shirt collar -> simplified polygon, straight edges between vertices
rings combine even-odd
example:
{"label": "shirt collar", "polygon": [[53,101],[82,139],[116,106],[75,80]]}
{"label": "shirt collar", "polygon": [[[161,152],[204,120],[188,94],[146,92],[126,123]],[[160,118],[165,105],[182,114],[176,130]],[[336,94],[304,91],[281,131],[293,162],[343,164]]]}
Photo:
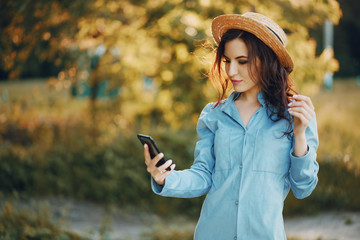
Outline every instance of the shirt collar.
{"label": "shirt collar", "polygon": [[242,121],[234,103],[234,102],[238,97],[240,94],[240,93],[233,91],[228,98],[224,103],[220,105],[220,110],[226,114],[230,117],[235,121],[241,125],[242,125]]}
{"label": "shirt collar", "polygon": [[261,91],[257,94],[257,98],[259,102],[262,106],[265,106],[265,98],[264,93],[265,92]]}
{"label": "shirt collar", "polygon": [[[228,98],[222,105],[221,103],[220,110],[222,111],[230,117],[241,125],[242,125],[242,121],[234,103],[235,100],[239,97],[241,93],[233,91]],[[263,91],[261,91],[257,94],[257,98],[259,102],[262,106],[265,106],[265,100]]]}
{"label": "shirt collar", "polygon": [[[265,92],[261,91],[257,94],[257,98],[259,102],[262,106],[265,106],[265,100],[264,93]],[[233,91],[228,98],[230,102],[231,101],[234,101],[239,97],[241,93],[239,92],[237,92]],[[228,101],[227,104],[229,104]]]}

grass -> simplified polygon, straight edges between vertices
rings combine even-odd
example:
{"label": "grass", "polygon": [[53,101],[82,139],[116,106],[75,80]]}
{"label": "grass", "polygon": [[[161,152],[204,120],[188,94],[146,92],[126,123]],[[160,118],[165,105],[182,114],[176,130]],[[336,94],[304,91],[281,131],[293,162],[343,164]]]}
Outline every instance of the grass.
{"label": "grass", "polygon": [[356,85],[355,79],[348,80],[336,81],[335,80],[332,92],[323,90],[318,94],[313,97],[313,102],[316,109],[318,127],[320,142],[318,153],[320,160],[331,161],[342,161],[348,163],[349,167],[352,168],[357,169],[357,174],[359,174],[360,164],[360,145],[358,144],[360,141],[360,126],[359,122],[360,116],[360,87]]}
{"label": "grass", "polygon": [[54,221],[52,216],[49,212],[48,209],[43,206],[35,206],[35,208],[21,207],[15,207],[9,202],[1,208],[0,217],[0,240],[11,240],[15,239],[22,240],[36,239],[37,240],[47,240],[51,239],[56,240],[91,240],[89,239],[61,228],[60,224]]}
{"label": "grass", "polygon": [[[39,118],[59,118],[61,119],[73,115],[86,108],[88,103],[82,99],[75,99],[71,97],[69,86],[63,82],[54,82],[43,79],[33,79],[24,81],[12,80],[5,82],[0,82],[0,114],[15,114],[18,110],[23,115],[27,115]],[[5,117],[0,117],[0,120]]]}

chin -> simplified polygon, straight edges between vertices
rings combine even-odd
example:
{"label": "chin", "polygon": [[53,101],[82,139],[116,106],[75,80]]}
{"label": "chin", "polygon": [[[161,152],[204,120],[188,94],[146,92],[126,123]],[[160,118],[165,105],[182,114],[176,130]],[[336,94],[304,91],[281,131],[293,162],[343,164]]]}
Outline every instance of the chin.
{"label": "chin", "polygon": [[241,93],[245,91],[245,89],[240,87],[235,87],[233,88],[235,92],[237,92]]}

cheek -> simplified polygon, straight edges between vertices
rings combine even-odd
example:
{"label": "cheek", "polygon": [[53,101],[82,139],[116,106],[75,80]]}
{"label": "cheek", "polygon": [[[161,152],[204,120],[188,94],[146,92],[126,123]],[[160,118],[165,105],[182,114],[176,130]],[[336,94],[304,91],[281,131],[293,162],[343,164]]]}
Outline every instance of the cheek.
{"label": "cheek", "polygon": [[229,75],[230,64],[226,64],[225,62],[225,67],[224,68],[227,75]]}
{"label": "cheek", "polygon": [[242,65],[238,66],[238,69],[242,76],[245,77],[249,77],[250,79],[250,74],[248,65],[246,64],[244,65]]}

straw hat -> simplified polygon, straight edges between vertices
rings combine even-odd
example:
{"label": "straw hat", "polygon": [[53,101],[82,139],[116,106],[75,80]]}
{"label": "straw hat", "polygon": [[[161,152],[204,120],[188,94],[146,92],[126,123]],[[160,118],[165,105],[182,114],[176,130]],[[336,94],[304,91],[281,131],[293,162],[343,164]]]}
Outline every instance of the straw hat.
{"label": "straw hat", "polygon": [[274,51],[278,58],[282,66],[289,70],[290,72],[293,70],[294,66],[293,62],[289,54],[286,49],[287,39],[286,35],[282,28],[277,24],[273,21],[264,15],[252,12],[249,12],[242,15],[236,14],[221,15],[213,19],[211,28],[213,37],[217,45],[219,44],[222,36],[227,31],[231,29],[238,29],[246,31],[251,33],[261,40]]}

